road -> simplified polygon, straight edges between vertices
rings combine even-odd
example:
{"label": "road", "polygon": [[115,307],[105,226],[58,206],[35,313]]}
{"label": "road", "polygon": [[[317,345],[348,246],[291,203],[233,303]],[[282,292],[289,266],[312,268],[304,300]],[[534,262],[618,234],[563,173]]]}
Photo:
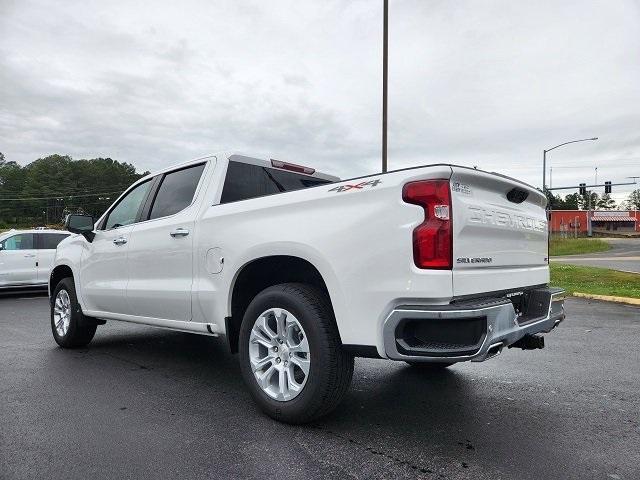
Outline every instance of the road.
{"label": "road", "polygon": [[587,254],[552,257],[551,262],[561,262],[580,265],[600,267],[636,273],[640,273],[640,238],[610,238],[605,240],[611,245],[611,249],[605,252]]}
{"label": "road", "polygon": [[353,385],[344,403],[330,416],[310,426],[294,427],[276,423],[257,411],[242,383],[236,359],[219,339],[113,322],[101,327],[89,349],[65,350],[56,347],[49,329],[47,299],[33,296],[0,298],[0,478],[5,479],[158,479],[250,478],[261,479],[355,478],[512,479],[640,479],[640,308],[574,299],[567,302],[569,319],[547,337],[547,348],[536,351],[509,350],[488,362],[459,364],[441,373],[417,372],[403,364],[381,360],[357,359]]}

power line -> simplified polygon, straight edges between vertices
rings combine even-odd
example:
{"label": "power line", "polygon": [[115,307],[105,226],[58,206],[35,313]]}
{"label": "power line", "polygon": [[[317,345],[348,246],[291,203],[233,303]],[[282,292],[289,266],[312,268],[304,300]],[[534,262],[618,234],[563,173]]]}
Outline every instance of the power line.
{"label": "power line", "polygon": [[[71,189],[63,192],[47,191],[42,193],[51,197],[49,198],[69,196],[74,196],[78,194],[100,193],[95,190],[83,188],[76,189]],[[32,198],[28,195],[32,194],[16,193],[0,193],[0,199],[4,199],[8,197],[15,198]],[[122,191],[132,185],[132,184],[112,185],[108,187],[112,188],[122,188]]]}
{"label": "power line", "polygon": [[596,167],[600,170],[610,170],[615,169],[619,166],[632,165],[639,165],[634,163],[635,164],[625,164],[607,165],[601,166],[601,164],[595,165],[586,165],[564,166],[553,166],[553,169],[588,169]]}
{"label": "power line", "polygon": [[[63,192],[39,191],[28,193],[10,192],[0,193],[0,199],[7,198],[31,198],[35,195],[40,196],[55,197],[76,196],[74,195],[86,194],[101,193],[106,189],[102,188],[103,189],[80,189]],[[126,187],[116,185],[107,187],[111,190],[125,191]]]}
{"label": "power line", "polygon": [[2,200],[21,201],[44,200],[54,199],[61,198],[71,198],[90,197],[103,195],[107,195],[120,194],[125,190],[121,190],[119,191],[109,192],[95,193],[91,194],[69,195],[60,195],[48,197],[41,197],[19,198],[2,198]]}

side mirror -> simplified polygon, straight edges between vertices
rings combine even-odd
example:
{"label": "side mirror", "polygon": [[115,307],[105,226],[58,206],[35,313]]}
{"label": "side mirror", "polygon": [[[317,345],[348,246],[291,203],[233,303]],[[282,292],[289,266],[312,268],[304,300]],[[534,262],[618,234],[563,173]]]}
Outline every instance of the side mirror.
{"label": "side mirror", "polygon": [[92,242],[95,236],[93,231],[95,227],[94,224],[93,217],[89,215],[75,214],[69,214],[65,220],[65,229],[73,233],[76,233],[84,236],[87,241]]}

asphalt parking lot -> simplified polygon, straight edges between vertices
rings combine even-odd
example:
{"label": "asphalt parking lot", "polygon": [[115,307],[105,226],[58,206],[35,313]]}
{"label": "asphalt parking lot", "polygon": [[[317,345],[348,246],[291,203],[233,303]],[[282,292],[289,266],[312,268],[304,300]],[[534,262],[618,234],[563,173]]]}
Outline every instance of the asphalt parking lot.
{"label": "asphalt parking lot", "polygon": [[541,351],[510,350],[483,364],[459,364],[441,373],[416,372],[402,364],[380,360],[357,359],[354,382],[344,404],[329,417],[311,426],[293,427],[277,423],[257,412],[242,383],[237,360],[218,339],[113,322],[101,327],[89,349],[63,350],[55,345],[49,329],[47,298],[40,296],[0,298],[0,477],[4,479],[49,478],[71,479],[130,478],[280,478],[483,478],[500,479],[584,478],[640,479],[640,308],[582,300],[568,300],[568,320],[547,337],[547,347]]}

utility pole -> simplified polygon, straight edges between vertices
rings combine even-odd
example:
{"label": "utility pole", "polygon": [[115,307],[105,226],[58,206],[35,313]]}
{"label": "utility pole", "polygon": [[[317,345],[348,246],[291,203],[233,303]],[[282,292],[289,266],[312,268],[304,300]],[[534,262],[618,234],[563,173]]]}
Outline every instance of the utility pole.
{"label": "utility pole", "polygon": [[[634,216],[635,220],[634,227],[634,231],[637,231],[638,221],[638,211],[636,206],[634,203]],[[632,178],[635,184],[639,178],[640,180],[640,176],[630,176],[625,178]]]}
{"label": "utility pole", "polygon": [[[591,211],[591,192],[589,192],[589,208],[588,229],[588,236],[591,237],[592,235]],[[598,168],[596,165],[595,170],[595,182],[593,182],[597,185]],[[597,208],[597,205],[594,205],[594,209]]]}
{"label": "utility pole", "polygon": [[383,0],[383,100],[382,123],[382,173],[387,173],[387,100],[388,64],[388,0]]}
{"label": "utility pole", "polygon": [[542,187],[542,191],[544,194],[546,187],[546,155],[547,151],[545,148],[543,151],[543,170]]}

